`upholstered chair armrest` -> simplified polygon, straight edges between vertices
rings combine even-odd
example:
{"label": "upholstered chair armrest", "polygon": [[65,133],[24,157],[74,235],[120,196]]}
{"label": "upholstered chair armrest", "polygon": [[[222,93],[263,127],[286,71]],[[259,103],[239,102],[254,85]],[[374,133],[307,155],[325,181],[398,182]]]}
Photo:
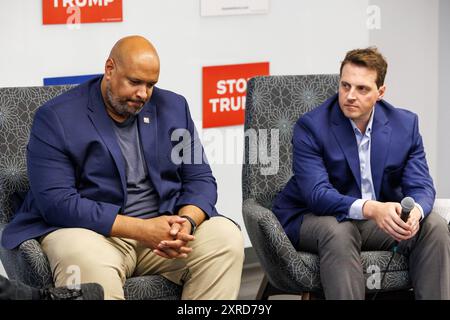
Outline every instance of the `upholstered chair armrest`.
{"label": "upholstered chair armrest", "polygon": [[47,256],[44,253],[41,246],[37,240],[32,239],[24,242],[19,246],[18,250],[21,257],[24,265],[20,268],[23,273],[21,278],[28,284],[38,288],[49,287],[53,286],[52,274]]}
{"label": "upholstered chair armrest", "polygon": [[278,220],[275,216],[272,211],[262,206],[254,199],[246,199],[243,204],[243,215],[246,228],[253,246],[264,267],[269,268],[276,266],[277,271],[283,265],[288,264],[287,258],[290,252],[295,253],[296,251],[286,234]]}
{"label": "upholstered chair armrest", "polygon": [[447,222],[448,223],[450,223],[450,199],[438,198],[440,199],[436,199],[434,204],[432,212],[434,212],[442,216]]}
{"label": "upholstered chair armrest", "polygon": [[[243,204],[243,215],[246,228],[253,246],[263,268],[271,283],[275,286],[286,291],[298,292],[305,285],[304,281],[311,281],[305,277],[299,276],[301,273],[305,274],[305,269],[302,273],[294,269],[304,269],[303,264],[297,260],[304,258],[300,256],[291,243],[278,220],[275,216],[272,211],[262,206],[254,199],[246,199]],[[277,278],[273,278],[275,274]]]}

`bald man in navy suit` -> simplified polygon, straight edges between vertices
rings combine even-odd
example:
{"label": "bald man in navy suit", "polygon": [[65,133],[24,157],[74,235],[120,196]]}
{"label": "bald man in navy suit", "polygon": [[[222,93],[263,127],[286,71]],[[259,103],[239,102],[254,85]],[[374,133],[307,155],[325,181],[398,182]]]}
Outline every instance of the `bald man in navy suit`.
{"label": "bald man in navy suit", "polygon": [[131,36],[118,40],[106,61],[104,75],[87,82],[57,97],[38,109],[35,116],[27,151],[27,162],[30,184],[30,190],[18,211],[3,233],[2,243],[5,248],[14,248],[27,239],[38,238],[48,257],[56,286],[65,286],[77,269],[82,283],[91,282],[99,283],[104,289],[105,299],[124,299],[123,284],[129,276],[159,274],[183,287],[182,299],[236,299],[239,290],[243,259],[243,237],[237,225],[217,212],[215,205],[217,198],[217,186],[197,135],[185,97],[156,87],[160,71],[160,61],[155,48],[148,40],[140,36]]}

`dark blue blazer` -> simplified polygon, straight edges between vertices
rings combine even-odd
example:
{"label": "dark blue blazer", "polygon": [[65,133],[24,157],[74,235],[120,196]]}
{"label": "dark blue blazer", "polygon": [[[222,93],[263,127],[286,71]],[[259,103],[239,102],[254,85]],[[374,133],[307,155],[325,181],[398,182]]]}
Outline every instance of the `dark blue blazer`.
{"label": "dark blue blazer", "polygon": [[[108,236],[116,216],[125,206],[127,198],[125,164],[124,159],[116,139],[112,121],[106,112],[100,89],[101,78],[95,78],[55,98],[38,109],[35,116],[27,149],[27,167],[31,187],[23,203],[3,232],[2,243],[5,248],[14,248],[25,240],[38,237],[59,228],[70,227],[86,228]],[[217,197],[216,182],[207,163],[196,164],[184,163],[178,164],[171,161],[171,153],[174,146],[180,146],[178,141],[171,141],[171,133],[177,129],[185,129],[191,134],[192,140],[188,145],[193,159],[195,152],[203,153],[203,149],[197,137],[186,100],[181,95],[155,87],[152,96],[138,116],[138,128],[148,171],[160,199],[159,214],[175,214],[181,206],[189,204],[198,206],[210,217],[218,214],[215,208]]]}
{"label": "dark blue blazer", "polygon": [[[361,198],[361,181],[359,159],[356,138],[350,122],[341,111],[338,102],[338,96],[334,95],[320,106],[302,116],[295,125],[293,136],[293,168],[294,174],[285,187],[277,196],[274,202],[273,210],[294,246],[298,248],[299,232],[303,214],[312,212],[317,215],[333,215],[339,221],[346,219],[349,209],[354,201]],[[419,132],[417,114],[397,108],[382,100],[376,103],[371,136],[371,168],[376,200],[384,202],[393,201],[399,203],[404,196],[411,196],[422,206],[425,216],[431,212],[435,196],[432,178],[430,177],[421,136]]]}

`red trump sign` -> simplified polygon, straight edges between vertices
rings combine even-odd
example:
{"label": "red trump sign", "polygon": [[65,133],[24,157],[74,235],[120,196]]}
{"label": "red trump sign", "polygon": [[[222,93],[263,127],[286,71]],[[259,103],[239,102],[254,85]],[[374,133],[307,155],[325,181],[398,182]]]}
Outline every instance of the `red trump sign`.
{"label": "red trump sign", "polygon": [[203,67],[203,128],[243,124],[245,119],[245,105],[247,82],[251,77],[263,75],[269,75],[269,62],[262,62],[256,63]]}
{"label": "red trump sign", "polygon": [[43,24],[74,24],[83,23],[106,22],[118,22],[122,21],[122,0],[42,0],[43,18]]}

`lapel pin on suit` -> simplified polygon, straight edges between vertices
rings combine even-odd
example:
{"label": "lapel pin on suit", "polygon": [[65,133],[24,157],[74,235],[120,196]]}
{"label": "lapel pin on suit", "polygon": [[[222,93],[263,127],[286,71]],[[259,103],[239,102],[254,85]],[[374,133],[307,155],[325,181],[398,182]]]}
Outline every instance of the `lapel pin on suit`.
{"label": "lapel pin on suit", "polygon": [[144,117],[143,119],[144,123],[149,124],[150,122],[150,118],[148,117]]}

